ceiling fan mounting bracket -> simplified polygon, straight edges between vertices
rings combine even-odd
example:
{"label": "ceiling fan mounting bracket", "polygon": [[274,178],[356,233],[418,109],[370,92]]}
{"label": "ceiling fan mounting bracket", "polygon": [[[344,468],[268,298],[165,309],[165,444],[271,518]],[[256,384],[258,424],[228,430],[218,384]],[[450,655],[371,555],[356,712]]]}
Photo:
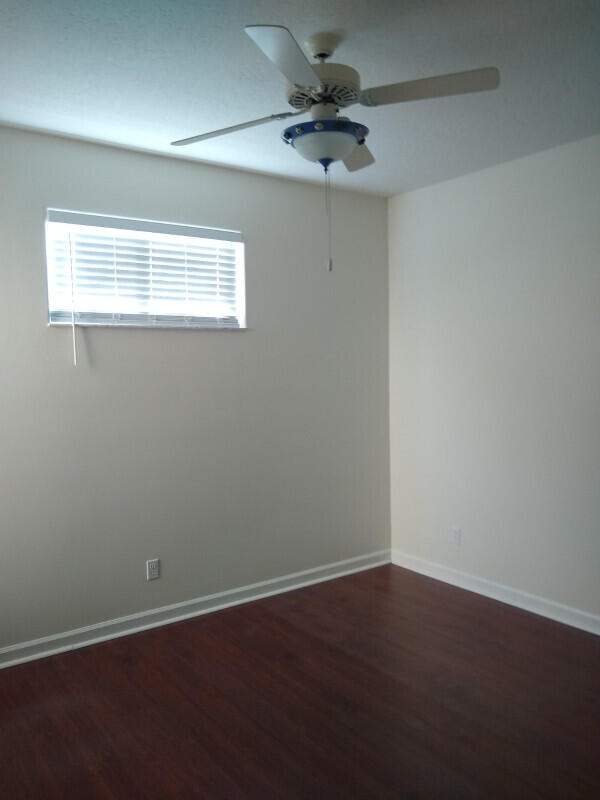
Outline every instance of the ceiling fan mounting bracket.
{"label": "ceiling fan mounting bracket", "polygon": [[312,56],[322,62],[331,57],[343,39],[340,35],[332,32],[322,32],[310,36],[306,42],[307,47]]}

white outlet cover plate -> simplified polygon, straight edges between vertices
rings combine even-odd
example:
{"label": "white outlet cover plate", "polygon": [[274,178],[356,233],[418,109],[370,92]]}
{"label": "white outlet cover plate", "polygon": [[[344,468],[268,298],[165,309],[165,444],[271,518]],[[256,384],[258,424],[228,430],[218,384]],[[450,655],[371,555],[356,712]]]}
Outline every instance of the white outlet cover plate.
{"label": "white outlet cover plate", "polygon": [[146,580],[152,580],[156,579],[160,577],[160,559],[151,559],[146,562]]}

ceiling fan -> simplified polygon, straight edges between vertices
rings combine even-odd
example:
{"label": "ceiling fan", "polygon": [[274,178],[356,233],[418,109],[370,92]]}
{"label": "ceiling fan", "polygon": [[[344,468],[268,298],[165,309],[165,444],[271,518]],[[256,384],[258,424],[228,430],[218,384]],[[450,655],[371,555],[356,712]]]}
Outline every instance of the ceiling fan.
{"label": "ceiling fan", "polygon": [[310,161],[319,162],[326,172],[332,162],[341,160],[350,172],[369,166],[376,161],[364,142],[370,130],[366,126],[339,115],[339,110],[357,103],[368,107],[496,89],[499,85],[500,77],[497,67],[489,67],[419,79],[365,89],[361,89],[359,73],[349,66],[328,62],[341,40],[340,36],[330,33],[319,33],[309,38],[307,45],[318,63],[311,64],[288,29],[278,25],[252,25],[245,28],[247,34],[270,61],[281,71],[288,81],[287,101],[294,110],[280,113],[172,142],[176,146],[187,145],[266,123],[310,113],[312,120],[287,127],[282,133],[282,140],[295,148],[300,155]]}

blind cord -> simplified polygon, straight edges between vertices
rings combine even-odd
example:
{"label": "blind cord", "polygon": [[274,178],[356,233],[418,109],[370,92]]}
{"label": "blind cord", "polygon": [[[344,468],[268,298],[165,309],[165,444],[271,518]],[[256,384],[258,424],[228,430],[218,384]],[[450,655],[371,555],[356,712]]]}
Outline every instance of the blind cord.
{"label": "blind cord", "polygon": [[325,211],[327,220],[328,232],[328,271],[332,272],[333,268],[332,251],[332,225],[331,202],[331,195],[330,174],[327,168],[325,170]]}
{"label": "blind cord", "polygon": [[77,367],[77,349],[75,325],[75,308],[74,289],[73,266],[72,236],[69,230],[69,258],[71,294],[71,319],[72,337],[73,359],[73,366]]}

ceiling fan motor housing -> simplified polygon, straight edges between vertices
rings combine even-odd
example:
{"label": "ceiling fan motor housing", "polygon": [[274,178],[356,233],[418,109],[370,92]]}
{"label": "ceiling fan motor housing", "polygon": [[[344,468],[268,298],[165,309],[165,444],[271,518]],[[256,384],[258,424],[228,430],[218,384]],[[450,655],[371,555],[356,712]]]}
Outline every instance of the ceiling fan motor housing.
{"label": "ceiling fan motor housing", "polygon": [[312,68],[320,78],[320,83],[318,87],[305,87],[294,84],[288,84],[287,93],[288,103],[297,110],[309,109],[314,103],[323,102],[333,103],[339,108],[345,107],[357,102],[361,93],[359,72],[346,65],[326,62],[318,64],[311,64]]}

